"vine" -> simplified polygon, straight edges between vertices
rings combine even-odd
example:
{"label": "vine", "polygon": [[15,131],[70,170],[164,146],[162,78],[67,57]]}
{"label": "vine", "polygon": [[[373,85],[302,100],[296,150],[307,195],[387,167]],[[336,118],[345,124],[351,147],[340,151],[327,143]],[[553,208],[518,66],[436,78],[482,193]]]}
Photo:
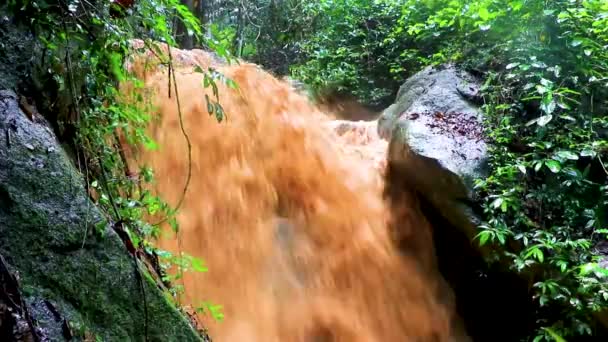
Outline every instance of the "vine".
{"label": "vine", "polygon": [[[33,83],[41,95],[37,100],[38,106],[54,125],[60,138],[71,147],[75,159],[86,179],[86,187],[95,201],[108,215],[107,219],[124,242],[134,261],[142,291],[144,290],[138,259],[147,258],[157,265],[155,271],[170,288],[171,297],[179,299],[180,288],[172,283],[181,278],[184,271],[206,272],[203,261],[183,253],[174,256],[153,246],[152,240],[158,237],[162,224],[169,223],[179,242],[179,227],[175,216],[184,198],[174,208],[144,188],[153,181],[153,170],[145,167],[135,171],[129,169],[124,144],[154,149],[156,144],[145,132],[153,108],[144,96],[138,95],[126,100],[119,87],[126,84],[133,88],[135,95],[144,92],[144,83],[131,72],[124,70],[125,62],[139,50],[132,46],[133,39],[143,39],[145,47],[157,57],[155,62],[169,69],[169,91],[176,97],[182,132],[188,144],[189,169],[191,166],[191,148],[189,138],[184,128],[178,90],[170,47],[175,46],[174,29],[179,21],[198,41],[203,37],[200,23],[179,0],[150,0],[111,2],[91,0],[11,0],[8,5],[30,28],[39,41],[40,50],[35,62]],[[219,306],[206,302],[196,312],[207,312],[220,321],[223,317]],[[225,113],[219,104],[215,102],[213,114],[221,121]],[[96,234],[103,234],[107,223],[103,221],[93,229]],[[162,54],[156,41],[168,46],[168,59]],[[174,265],[178,271],[176,276],[167,276],[166,271]],[[147,216],[162,218],[159,222],[152,223],[145,221]],[[205,77],[205,86],[216,86]],[[190,176],[190,170],[188,180],[184,186],[184,196],[187,190]],[[85,227],[84,238],[89,232],[89,227]],[[157,264],[156,258],[163,259],[163,263]],[[145,291],[141,297],[145,305]]]}

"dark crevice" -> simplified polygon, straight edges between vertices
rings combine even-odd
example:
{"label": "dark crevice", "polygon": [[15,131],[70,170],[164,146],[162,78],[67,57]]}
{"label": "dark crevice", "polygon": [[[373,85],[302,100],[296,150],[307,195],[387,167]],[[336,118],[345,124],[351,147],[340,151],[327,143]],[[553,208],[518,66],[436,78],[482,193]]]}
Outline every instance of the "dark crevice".
{"label": "dark crevice", "polygon": [[463,320],[469,336],[475,341],[511,342],[520,340],[532,334],[536,328],[535,319],[535,307],[525,281],[515,274],[505,272],[487,264],[479,252],[463,233],[453,226],[427,201],[421,198],[420,205],[423,212],[433,227],[433,238],[440,271],[442,275],[454,292],[456,299],[457,312]]}

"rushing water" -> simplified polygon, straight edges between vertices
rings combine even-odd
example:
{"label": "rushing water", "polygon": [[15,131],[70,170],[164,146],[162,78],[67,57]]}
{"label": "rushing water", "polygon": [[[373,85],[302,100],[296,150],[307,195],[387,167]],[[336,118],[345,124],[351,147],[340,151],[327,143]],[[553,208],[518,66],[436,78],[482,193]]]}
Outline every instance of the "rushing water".
{"label": "rushing water", "polygon": [[[234,66],[218,66],[219,70],[238,83],[239,90],[232,90],[218,83],[221,103],[229,119],[219,124],[208,112],[204,94],[213,95],[202,86],[202,75],[185,67],[177,70],[176,75],[184,127],[191,144],[191,179],[178,218],[181,227],[178,239],[169,233],[159,241],[160,247],[175,253],[185,252],[204,260],[209,271],[205,273],[187,272],[182,280],[185,290],[182,301],[196,306],[205,299],[222,305],[226,317],[220,324],[204,315],[201,319],[214,341],[452,341],[455,328],[451,294],[437,272],[429,224],[418,208],[414,196],[407,191],[407,179],[399,179],[398,169],[385,170],[386,144],[375,135],[374,123],[338,121],[323,113],[288,85],[250,63]],[[160,116],[150,127],[149,133],[161,147],[156,151],[139,151],[138,161],[155,169],[155,190],[173,206],[180,200],[189,169],[187,142],[181,129],[175,94],[169,97],[167,72],[160,71],[145,78]],[[200,52],[190,56],[204,67],[213,62]]]}

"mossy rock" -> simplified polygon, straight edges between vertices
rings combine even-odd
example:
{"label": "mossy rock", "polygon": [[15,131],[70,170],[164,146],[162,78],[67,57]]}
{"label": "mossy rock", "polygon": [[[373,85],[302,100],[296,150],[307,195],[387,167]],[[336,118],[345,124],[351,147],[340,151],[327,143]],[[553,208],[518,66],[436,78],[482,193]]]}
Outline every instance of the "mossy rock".
{"label": "mossy rock", "polygon": [[155,282],[127,251],[123,243],[111,227],[104,222],[104,217],[87,196],[82,176],[74,167],[58,143],[52,131],[42,118],[30,119],[20,110],[16,95],[9,91],[0,91],[0,253],[19,280],[21,293],[40,334],[52,341],[67,340],[65,326],[67,321],[75,337],[85,331],[103,341],[145,341],[168,341],[205,341],[185,317],[167,299]]}

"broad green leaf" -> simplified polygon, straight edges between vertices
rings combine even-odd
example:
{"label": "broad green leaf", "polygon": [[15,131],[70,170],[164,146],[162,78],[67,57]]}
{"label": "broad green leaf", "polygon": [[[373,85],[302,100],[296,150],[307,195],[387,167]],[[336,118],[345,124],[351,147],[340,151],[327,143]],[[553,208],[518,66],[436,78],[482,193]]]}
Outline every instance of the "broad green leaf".
{"label": "broad green leaf", "polygon": [[543,330],[545,330],[555,341],[556,342],[567,342],[565,339],[558,334],[552,329],[547,327],[544,327]]}
{"label": "broad green leaf", "polygon": [[534,119],[533,119],[527,122],[525,125],[527,127],[537,123],[538,122],[538,118]]}
{"label": "broad green leaf", "polygon": [[485,7],[483,7],[479,9],[478,14],[481,20],[486,21],[489,19],[490,15],[490,14],[487,8]]}
{"label": "broad green leaf", "polygon": [[579,171],[575,169],[571,168],[568,168],[561,171],[573,177],[578,178],[582,178],[582,173]]}
{"label": "broad green leaf", "polygon": [[582,44],[582,41],[580,39],[576,39],[571,42],[571,46],[576,47]]}
{"label": "broad green leaf", "polygon": [[207,94],[205,94],[205,97],[207,106],[207,110],[209,115],[213,114],[214,110],[214,107],[212,102],[211,101],[211,100]]}
{"label": "broad green leaf", "polygon": [[178,233],[179,231],[179,225],[176,219],[174,217],[169,220],[169,224],[174,233]]}
{"label": "broad green leaf", "polygon": [[556,107],[556,102],[553,100],[551,99],[547,101],[549,102],[542,101],[544,102],[541,105],[541,109],[547,114],[552,114],[554,111]]}
{"label": "broad green leaf", "polygon": [[191,265],[194,270],[198,272],[207,272],[208,270],[206,266],[204,264],[203,260],[193,257],[191,257]]}
{"label": "broad green leaf", "polygon": [[551,87],[553,84],[553,82],[544,78],[541,78],[540,82],[543,86],[547,87]]}
{"label": "broad green leaf", "polygon": [[549,168],[550,171],[554,173],[558,173],[561,169],[561,165],[559,161],[551,159],[545,161],[545,165]]}
{"label": "broad green leaf", "polygon": [[499,197],[500,198],[496,198],[492,203],[492,205],[495,209],[501,207],[502,203],[503,203],[503,199]]}
{"label": "broad green leaf", "polygon": [[542,127],[543,126],[545,126],[553,119],[553,115],[549,114],[542,116],[538,118],[537,124]]}
{"label": "broad green leaf", "polygon": [[576,160],[580,159],[579,158],[578,155],[574,153],[571,151],[559,151],[555,154],[559,157],[563,159]]}
{"label": "broad green leaf", "polygon": [[542,95],[543,94],[547,92],[549,90],[544,86],[540,85],[536,85],[536,89],[538,93]]}
{"label": "broad green leaf", "polygon": [[583,157],[594,157],[596,156],[596,152],[592,150],[588,149],[584,149],[586,150],[581,151],[580,155]]}
{"label": "broad green leaf", "polygon": [[496,236],[499,241],[502,245],[504,245],[506,241],[506,239],[505,235],[499,233],[497,234],[496,235]]}
{"label": "broad green leaf", "polygon": [[479,238],[479,242],[480,246],[482,246],[486,244],[489,239],[491,235],[491,232],[489,231],[482,231],[476,236]]}

